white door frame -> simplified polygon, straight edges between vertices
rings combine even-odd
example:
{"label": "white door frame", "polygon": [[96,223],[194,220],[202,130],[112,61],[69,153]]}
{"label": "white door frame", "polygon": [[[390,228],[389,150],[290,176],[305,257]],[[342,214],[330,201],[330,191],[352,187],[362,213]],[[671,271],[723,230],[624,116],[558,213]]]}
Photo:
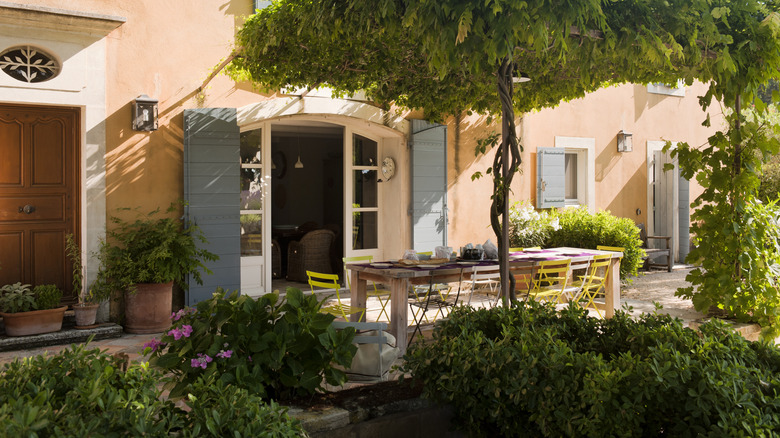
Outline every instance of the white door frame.
{"label": "white door frame", "polygon": [[[655,141],[647,140],[647,158],[646,162],[647,170],[647,234],[650,235],[656,235],[656,227],[653,207],[653,187],[655,159],[655,152],[661,152],[667,141]],[[671,226],[671,240],[670,245],[672,249],[672,255],[675,261],[679,259],[679,185],[678,178],[673,177],[671,187],[667,187],[667,191],[670,196],[666,196],[671,202],[671,223],[667,225]],[[677,142],[671,142],[671,150],[677,148]],[[677,173],[677,168],[675,163],[675,176]],[[654,242],[648,240],[648,246]]]}

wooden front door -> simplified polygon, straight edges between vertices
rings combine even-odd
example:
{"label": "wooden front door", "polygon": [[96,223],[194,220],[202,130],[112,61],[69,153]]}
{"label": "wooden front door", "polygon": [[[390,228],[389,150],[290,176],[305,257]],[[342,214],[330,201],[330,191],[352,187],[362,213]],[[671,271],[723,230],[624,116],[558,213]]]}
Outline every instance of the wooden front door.
{"label": "wooden front door", "polygon": [[80,111],[75,108],[70,108],[0,105],[0,286],[21,281],[33,286],[54,283],[64,291],[63,301],[69,303],[74,300],[71,266],[65,255],[65,234],[73,233],[79,242],[79,141]]}

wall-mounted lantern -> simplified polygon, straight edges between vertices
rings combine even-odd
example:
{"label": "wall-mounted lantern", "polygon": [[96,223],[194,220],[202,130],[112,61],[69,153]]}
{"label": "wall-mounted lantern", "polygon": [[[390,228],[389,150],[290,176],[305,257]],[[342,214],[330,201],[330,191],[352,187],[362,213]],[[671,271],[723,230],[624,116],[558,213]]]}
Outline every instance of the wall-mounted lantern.
{"label": "wall-mounted lantern", "polygon": [[133,103],[133,110],[132,129],[138,131],[154,131],[158,129],[158,100],[143,94],[135,99]]}
{"label": "wall-mounted lantern", "polygon": [[632,152],[633,148],[632,139],[632,134],[621,130],[617,135],[617,148],[618,152]]}

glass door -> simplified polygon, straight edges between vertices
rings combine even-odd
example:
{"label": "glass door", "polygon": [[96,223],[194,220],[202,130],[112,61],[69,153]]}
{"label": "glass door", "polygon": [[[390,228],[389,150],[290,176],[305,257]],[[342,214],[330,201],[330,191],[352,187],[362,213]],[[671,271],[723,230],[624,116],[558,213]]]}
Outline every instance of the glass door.
{"label": "glass door", "polygon": [[350,255],[374,255],[375,259],[380,259],[378,231],[379,210],[380,204],[378,185],[378,142],[365,136],[356,133],[348,132],[345,136],[349,153],[345,154],[346,174],[347,178],[345,202],[346,221],[348,225],[345,229],[345,245]]}
{"label": "glass door", "polygon": [[266,207],[268,195],[269,166],[265,166],[270,160],[268,148],[262,146],[271,143],[264,137],[270,134],[268,129],[259,128],[241,133],[240,142],[240,182],[241,186],[240,215],[241,293],[252,296],[256,296],[267,292],[270,285],[270,271],[265,268],[271,264],[266,260],[270,254],[270,244],[267,220]]}

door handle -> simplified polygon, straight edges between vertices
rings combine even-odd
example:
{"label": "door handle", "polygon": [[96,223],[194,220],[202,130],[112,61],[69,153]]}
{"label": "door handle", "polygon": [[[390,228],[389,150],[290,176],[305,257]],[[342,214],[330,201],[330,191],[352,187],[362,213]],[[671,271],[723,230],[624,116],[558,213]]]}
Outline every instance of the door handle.
{"label": "door handle", "polygon": [[23,207],[20,206],[18,210],[19,213],[31,214],[32,213],[36,210],[35,206],[31,205],[28,204]]}

